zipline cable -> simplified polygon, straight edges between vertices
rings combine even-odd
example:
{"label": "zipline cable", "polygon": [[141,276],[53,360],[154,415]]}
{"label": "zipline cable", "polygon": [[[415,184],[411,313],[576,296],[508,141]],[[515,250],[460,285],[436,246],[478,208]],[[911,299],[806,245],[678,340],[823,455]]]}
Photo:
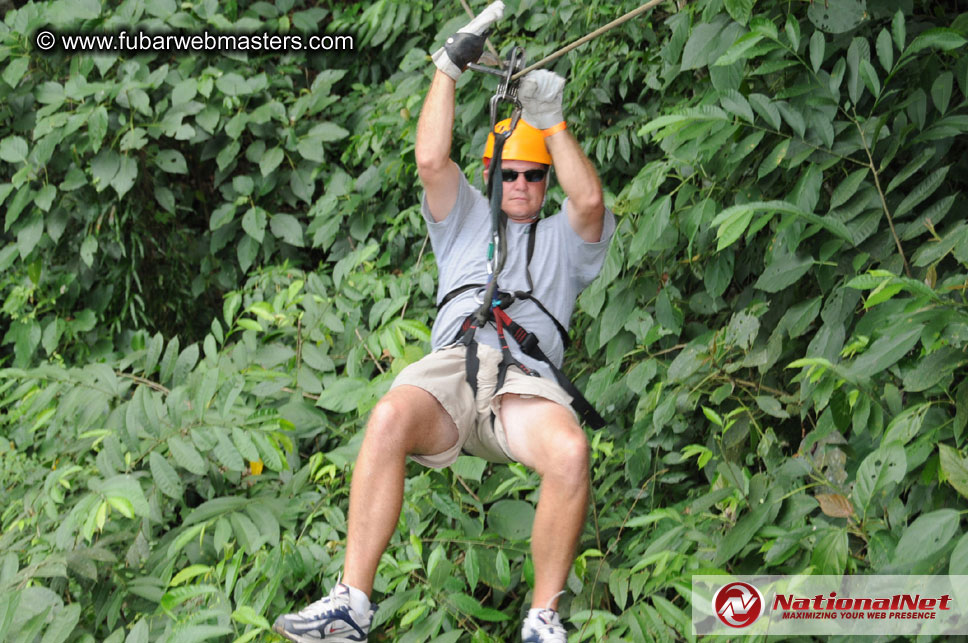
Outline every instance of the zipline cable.
{"label": "zipline cable", "polygon": [[656,6],[666,0],[651,0],[644,4],[570,44],[516,73],[512,76],[512,80],[516,80],[525,74],[531,71],[542,67],[579,46],[634,18],[648,10]]}

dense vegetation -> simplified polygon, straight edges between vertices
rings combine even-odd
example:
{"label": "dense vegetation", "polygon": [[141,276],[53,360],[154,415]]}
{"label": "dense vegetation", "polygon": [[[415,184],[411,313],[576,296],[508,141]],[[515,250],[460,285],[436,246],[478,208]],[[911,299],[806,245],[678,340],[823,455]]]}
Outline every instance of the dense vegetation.
{"label": "dense vegetation", "polygon": [[[0,640],[147,642],[262,639],[273,616],[316,597],[341,569],[349,473],[367,413],[399,369],[428,350],[436,271],[419,212],[413,153],[416,117],[433,68],[427,54],[467,19],[458,2],[217,2],[213,0],[54,0],[10,10],[0,25],[0,300],[0,489]],[[968,421],[968,225],[965,221],[968,117],[968,15],[925,0],[711,1],[668,3],[556,61],[551,67],[568,78],[565,115],[597,166],[620,224],[601,276],[580,298],[565,366],[611,423],[592,437],[594,502],[562,611],[577,640],[689,639],[691,573],[968,573],[966,425]],[[514,638],[533,578],[527,542],[539,480],[527,470],[464,457],[450,471],[411,470],[403,515],[377,578],[379,641],[505,641]],[[355,38],[354,52],[43,54],[32,35],[47,24],[56,32],[128,29],[343,34]],[[517,42],[533,61],[635,7],[637,2],[508,0],[508,16],[491,37],[501,51]],[[454,156],[476,177],[492,80],[470,72],[460,82]]]}

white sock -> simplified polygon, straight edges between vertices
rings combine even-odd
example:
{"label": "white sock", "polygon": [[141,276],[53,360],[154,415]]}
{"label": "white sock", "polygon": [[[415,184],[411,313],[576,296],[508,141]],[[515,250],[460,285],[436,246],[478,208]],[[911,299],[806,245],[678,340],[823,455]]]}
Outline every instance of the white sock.
{"label": "white sock", "polygon": [[363,591],[351,586],[347,585],[349,591],[351,607],[356,613],[365,616],[369,614],[370,606],[370,602],[367,596]]}

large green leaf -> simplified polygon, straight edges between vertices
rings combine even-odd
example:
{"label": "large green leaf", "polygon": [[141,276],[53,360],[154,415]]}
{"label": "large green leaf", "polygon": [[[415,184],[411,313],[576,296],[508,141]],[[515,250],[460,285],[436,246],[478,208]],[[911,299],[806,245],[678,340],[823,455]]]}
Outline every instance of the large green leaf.
{"label": "large green leaf", "polygon": [[498,610],[483,606],[477,598],[470,597],[465,594],[453,594],[449,598],[460,612],[481,620],[491,622],[498,622],[509,620],[509,616]]}
{"label": "large green leaf", "polygon": [[168,439],[168,443],[169,449],[176,463],[187,470],[198,475],[204,475],[208,468],[205,462],[191,443],[177,436],[173,436]]}
{"label": "large green leaf", "polygon": [[358,379],[346,378],[340,378],[332,384],[325,386],[316,403],[319,407],[340,413],[344,413],[355,410],[366,393],[366,382]]}
{"label": "large green leaf", "polygon": [[816,2],[809,4],[807,14],[812,23],[827,33],[838,34],[853,30],[868,16],[866,0],[839,0],[835,2]]}
{"label": "large green leaf", "polygon": [[918,392],[925,391],[938,384],[943,379],[951,375],[954,370],[965,364],[968,358],[962,354],[960,350],[947,346],[940,349],[926,356],[918,361],[916,367],[907,373],[904,377],[904,390],[911,392]]}
{"label": "large green leaf", "polygon": [[675,382],[684,380],[698,371],[707,362],[708,358],[703,347],[698,345],[693,344],[685,347],[676,357],[668,367],[667,376],[670,382]]}
{"label": "large green leaf", "polygon": [[870,56],[870,43],[864,38],[855,36],[852,40],[847,52],[846,60],[847,62],[847,84],[848,94],[852,102],[856,104],[861,98],[864,86],[862,74],[862,62],[869,62]]}
{"label": "large green leaf", "polygon": [[950,252],[964,243],[968,240],[968,224],[962,222],[950,229],[944,237],[935,243],[926,244],[917,250],[912,258],[912,262],[915,266],[922,267],[938,261],[944,257]]}
{"label": "large green leaf", "polygon": [[907,460],[903,446],[899,444],[889,444],[878,449],[867,456],[862,462],[857,472],[852,498],[862,517],[867,515],[872,502],[876,499],[883,499],[884,491],[892,485],[902,481],[907,471]]}
{"label": "large green leaf", "polygon": [[817,574],[828,575],[837,575],[842,574],[846,566],[848,554],[848,535],[846,529],[831,528],[823,531],[818,537],[813,549],[811,560]]}
{"label": "large green leaf", "polygon": [[894,56],[892,40],[889,30],[885,28],[880,31],[876,40],[876,44],[875,48],[877,53],[878,59],[883,69],[889,72],[893,67]]}
{"label": "large green leaf", "polygon": [[950,560],[949,571],[949,575],[968,575],[968,533],[960,538],[958,543],[955,547],[951,554]]}
{"label": "large green leaf", "polygon": [[530,536],[535,514],[534,506],[527,502],[518,500],[500,500],[492,505],[487,512],[487,519],[488,525],[495,533],[509,541],[518,541],[525,540]]}
{"label": "large green leaf", "polygon": [[662,130],[656,137],[663,138],[673,131],[691,123],[704,122],[727,122],[731,120],[723,110],[716,108],[690,108],[679,114],[663,115],[651,120],[637,132],[640,137],[657,130]]}
{"label": "large green leaf", "polygon": [[893,330],[892,334],[880,337],[859,357],[849,366],[849,372],[858,378],[868,378],[877,374],[891,366],[907,354],[918,343],[923,326],[919,325],[909,325]]}
{"label": "large green leaf", "polygon": [[105,480],[92,480],[90,484],[91,489],[98,492],[108,499],[115,498],[120,498],[130,503],[135,514],[141,517],[147,517],[150,512],[148,503],[141,487],[136,478],[127,474],[121,474]]}
{"label": "large green leaf", "polygon": [[930,147],[924,149],[915,157],[908,162],[906,166],[897,173],[887,186],[886,194],[890,193],[908,178],[914,174],[919,170],[930,160],[935,156],[935,150]]}
{"label": "large green leaf", "polygon": [[868,174],[868,168],[863,168],[852,173],[839,183],[832,193],[830,200],[830,209],[832,210],[846,202],[854,195]]}
{"label": "large green leaf", "polygon": [[188,172],[186,160],[183,155],[178,150],[162,150],[157,155],[155,159],[156,165],[165,172],[177,174],[185,174]]}
{"label": "large green leaf", "polygon": [[900,217],[906,214],[931,195],[940,186],[947,174],[951,166],[945,166],[937,170],[927,177],[909,193],[897,208],[894,213],[896,217]]}
{"label": "large green leaf", "polygon": [[897,443],[905,446],[919,434],[926,415],[931,406],[928,402],[907,408],[891,421],[882,439],[885,444]]}
{"label": "large green leaf", "polygon": [[136,160],[129,156],[121,156],[119,168],[117,172],[110,183],[117,193],[119,198],[124,196],[135,184],[138,174],[138,165]]}
{"label": "large green leaf", "polygon": [[792,285],[807,273],[814,264],[813,258],[809,256],[783,253],[777,253],[769,265],[767,265],[754,285],[761,290],[772,293],[778,292]]}
{"label": "large green leaf", "polygon": [[961,457],[957,450],[945,444],[939,444],[939,452],[941,469],[947,482],[959,492],[963,497],[968,498],[968,459]]}
{"label": "large green leaf", "polygon": [[339,125],[331,122],[322,122],[313,126],[309,131],[308,135],[313,138],[317,139],[322,142],[332,142],[344,139],[349,135],[348,131]]}
{"label": "large green leaf", "polygon": [[783,138],[777,143],[761,162],[759,167],[757,176],[761,179],[769,174],[778,168],[786,156],[791,144],[791,140],[787,138]]}
{"label": "large green leaf", "polygon": [[8,163],[19,163],[26,160],[28,152],[28,148],[26,140],[19,136],[9,136],[0,141],[0,159]]}
{"label": "large green leaf", "polygon": [[275,236],[294,246],[300,247],[304,247],[303,235],[303,231],[298,219],[291,215],[285,214],[276,214],[270,220],[270,229]]}
{"label": "large green leaf", "polygon": [[718,567],[744,549],[768,519],[772,508],[769,503],[764,502],[759,504],[739,520],[723,537],[717,548],[713,564]]}
{"label": "large green leaf", "polygon": [[262,176],[267,176],[279,166],[284,159],[284,153],[282,149],[278,147],[274,147],[264,153],[259,161],[259,165]]}
{"label": "large green leaf", "polygon": [[923,559],[933,555],[944,547],[958,531],[960,520],[959,512],[953,509],[941,509],[922,514],[911,523],[903,532],[894,554],[894,559],[899,563],[909,563]]}
{"label": "large green leaf", "polygon": [[609,302],[602,314],[600,329],[600,345],[604,345],[620,331],[627,322],[635,306],[635,299],[626,291],[620,291],[609,297]]}
{"label": "large green leaf", "polygon": [[943,115],[947,112],[952,95],[953,75],[951,72],[945,72],[938,75],[931,87],[931,95],[934,103],[939,112]]}
{"label": "large green leaf", "polygon": [[158,453],[153,451],[149,457],[149,464],[153,479],[158,488],[166,495],[176,500],[183,497],[184,487],[178,474],[166,458]]}
{"label": "large green leaf", "polygon": [[225,468],[231,471],[242,471],[244,464],[242,456],[231,441],[227,430],[220,428],[216,429],[217,439],[217,443],[213,450],[216,457]]}
{"label": "large green leaf", "polygon": [[251,207],[244,214],[242,220],[242,228],[253,240],[259,243],[263,241],[268,220],[266,211],[258,207]]}
{"label": "large green leaf", "polygon": [[216,87],[223,93],[229,96],[240,96],[251,92],[248,84],[245,79],[239,74],[232,72],[219,77],[215,83]]}
{"label": "large green leaf", "polygon": [[52,621],[48,626],[40,643],[62,643],[68,640],[75,628],[80,618],[81,612],[81,605],[76,603],[65,606],[57,612]]}
{"label": "large green leaf", "polygon": [[734,243],[745,231],[755,212],[778,212],[820,226],[846,241],[850,241],[851,237],[845,226],[840,222],[828,217],[821,217],[803,210],[785,201],[777,201],[761,202],[757,201],[734,206],[726,209],[719,213],[709,225],[718,226],[717,235],[719,239],[717,249],[721,249]]}
{"label": "large green leaf", "polygon": [[[748,53],[756,47],[764,37],[762,33],[751,32],[742,35],[722,54],[716,59],[713,65],[717,67],[729,66],[746,59]],[[745,2],[749,0],[737,0],[737,2]]]}
{"label": "large green leaf", "polygon": [[745,25],[749,22],[754,4],[754,0],[725,0],[725,7],[732,18],[741,24]]}
{"label": "large green leaf", "polygon": [[904,51],[903,56],[906,57],[911,56],[925,49],[932,48],[948,51],[962,48],[968,41],[960,34],[954,30],[949,28],[938,27],[926,31],[917,36]]}
{"label": "large green leaf", "polygon": [[24,222],[17,234],[17,246],[21,259],[27,258],[33,251],[42,238],[44,226],[43,218],[40,216],[34,216]]}
{"label": "large green leaf", "polygon": [[683,50],[681,65],[682,70],[695,69],[710,64],[713,60],[713,56],[718,45],[719,38],[723,30],[724,25],[721,21],[715,24],[700,23],[694,27]]}

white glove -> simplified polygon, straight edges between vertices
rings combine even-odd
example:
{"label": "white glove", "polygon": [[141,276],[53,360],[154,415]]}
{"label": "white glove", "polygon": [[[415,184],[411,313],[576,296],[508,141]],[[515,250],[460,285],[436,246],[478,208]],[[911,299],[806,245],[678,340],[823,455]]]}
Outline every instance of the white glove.
{"label": "white glove", "polygon": [[522,115],[524,120],[536,128],[542,130],[550,128],[564,121],[562,104],[565,79],[557,74],[547,70],[535,70],[527,74],[521,79],[518,90],[518,97],[522,105]]}
{"label": "white glove", "polygon": [[483,53],[484,43],[486,32],[492,24],[503,16],[504,8],[504,3],[499,0],[489,5],[476,17],[469,23],[458,30],[457,34],[448,38],[444,47],[437,50],[432,56],[432,60],[441,71],[456,81],[469,63],[476,62]]}

